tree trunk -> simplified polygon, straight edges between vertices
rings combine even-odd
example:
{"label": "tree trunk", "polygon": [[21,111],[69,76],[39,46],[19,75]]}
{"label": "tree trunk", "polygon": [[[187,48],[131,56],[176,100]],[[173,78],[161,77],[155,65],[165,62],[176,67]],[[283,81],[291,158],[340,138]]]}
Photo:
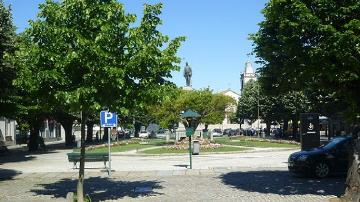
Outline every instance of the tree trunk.
{"label": "tree trunk", "polygon": [[359,160],[359,156],[360,142],[356,138],[353,151],[351,153],[354,155],[350,155],[350,163],[346,181],[346,187],[345,194],[340,198],[344,201],[360,201],[360,185],[359,164],[360,164]]}
{"label": "tree trunk", "polygon": [[87,119],[87,113],[84,113],[82,110],[81,115],[81,147],[80,162],[79,177],[77,187],[77,201],[79,202],[83,202],[84,200],[84,188],[83,190],[84,184],[84,171],[85,163],[84,159],[85,153],[85,127]]}
{"label": "tree trunk", "polygon": [[286,138],[288,138],[288,132],[287,134],[288,130],[288,120],[286,119],[284,120],[283,133]]}
{"label": "tree trunk", "polygon": [[65,133],[65,145],[69,147],[74,145],[74,139],[72,135],[73,135],[72,132],[73,123],[69,121],[60,121],[61,125],[64,127]]}
{"label": "tree trunk", "polygon": [[266,121],[266,135],[269,136],[270,136],[270,132],[271,122],[270,121]]}
{"label": "tree trunk", "polygon": [[65,132],[65,145],[68,147],[73,146],[74,142],[75,139],[73,138],[72,129],[74,120],[75,120],[73,116],[71,115],[69,115],[63,112],[57,112],[55,115],[57,121],[61,123],[61,124],[64,128]]}
{"label": "tree trunk", "polygon": [[134,136],[136,137],[139,137],[139,133],[141,128],[141,123],[137,122],[136,121],[134,125],[135,129],[135,130],[134,134],[135,132]]}
{"label": "tree trunk", "polygon": [[92,121],[88,121],[87,124],[87,131],[86,142],[91,143],[89,142],[93,142],[93,130],[94,122]]}
{"label": "tree trunk", "polygon": [[31,129],[30,132],[30,136],[28,146],[28,150],[31,151],[37,151],[39,148],[39,144],[38,140],[39,136],[39,131],[40,127],[39,123],[34,123],[36,124],[33,124]]}
{"label": "tree trunk", "polygon": [[300,141],[300,135],[298,133],[298,122],[297,118],[293,118],[295,119],[292,119],[292,135],[294,140],[299,141]]}

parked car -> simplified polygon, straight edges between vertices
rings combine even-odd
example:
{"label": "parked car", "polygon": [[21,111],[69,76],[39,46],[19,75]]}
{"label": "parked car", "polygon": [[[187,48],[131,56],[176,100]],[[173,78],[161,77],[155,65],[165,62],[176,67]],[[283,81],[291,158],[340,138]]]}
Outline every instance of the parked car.
{"label": "parked car", "polygon": [[160,138],[165,139],[166,137],[166,133],[170,131],[167,129],[159,129],[157,133],[156,134],[156,138]]}
{"label": "parked car", "polygon": [[30,137],[30,135],[25,133],[19,133],[17,134],[16,135],[16,144],[27,144]]}
{"label": "parked car", "polygon": [[252,128],[246,128],[248,129],[244,129],[243,134],[243,135],[248,136],[255,136],[256,134],[256,130]]}
{"label": "parked car", "polygon": [[142,129],[139,133],[139,138],[149,138],[149,134],[150,135],[147,131],[143,130]]}
{"label": "parked car", "polygon": [[213,129],[212,132],[211,131],[213,137],[221,137],[223,135],[221,129]]}
{"label": "parked car", "polygon": [[333,139],[328,143],[312,150],[295,152],[289,156],[288,161],[288,168],[290,172],[297,174],[303,174],[307,175],[310,174],[315,176],[321,178],[327,177],[330,173],[346,173],[348,167],[349,155],[350,147],[352,147],[352,138],[348,136],[344,136],[342,137],[337,137]]}
{"label": "parked car", "polygon": [[224,129],[223,134],[224,135],[228,135],[229,137],[230,131],[233,129],[228,128],[226,129]]}
{"label": "parked car", "polygon": [[229,138],[231,136],[236,136],[241,134],[243,132],[238,128],[236,129],[230,129],[230,130],[228,133]]}

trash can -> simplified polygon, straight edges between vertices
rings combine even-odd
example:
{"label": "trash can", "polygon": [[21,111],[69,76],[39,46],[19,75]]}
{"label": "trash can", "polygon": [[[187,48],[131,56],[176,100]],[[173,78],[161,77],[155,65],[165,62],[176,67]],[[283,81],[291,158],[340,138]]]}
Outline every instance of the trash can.
{"label": "trash can", "polygon": [[200,142],[198,140],[194,140],[193,143],[193,149],[192,154],[195,155],[199,155],[200,149]]}

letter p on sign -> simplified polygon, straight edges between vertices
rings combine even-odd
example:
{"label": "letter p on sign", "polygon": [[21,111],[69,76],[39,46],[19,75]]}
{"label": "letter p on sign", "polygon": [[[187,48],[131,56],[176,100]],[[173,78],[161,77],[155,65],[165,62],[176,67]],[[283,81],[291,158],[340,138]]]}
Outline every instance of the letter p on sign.
{"label": "letter p on sign", "polygon": [[101,127],[116,127],[117,125],[117,117],[116,113],[105,111],[101,111],[100,114],[100,123]]}
{"label": "letter p on sign", "polygon": [[113,114],[110,112],[106,112],[105,115],[105,123],[106,125],[109,121],[110,120],[113,118]]}

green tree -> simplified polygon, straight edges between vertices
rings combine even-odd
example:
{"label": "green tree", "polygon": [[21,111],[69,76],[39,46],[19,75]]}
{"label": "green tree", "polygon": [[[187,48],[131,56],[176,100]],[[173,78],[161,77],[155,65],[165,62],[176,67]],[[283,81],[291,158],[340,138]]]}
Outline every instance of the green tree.
{"label": "green tree", "polygon": [[292,91],[287,93],[275,95],[268,94],[267,95],[262,84],[257,81],[251,80],[246,84],[243,92],[238,102],[237,115],[238,120],[242,120],[247,119],[254,121],[258,119],[258,115],[267,125],[266,129],[266,133],[269,134],[270,132],[270,127],[272,122],[284,122],[284,128],[287,129],[287,124],[290,119],[294,123],[293,128],[293,137],[295,137],[295,133],[298,126],[297,126],[299,114],[302,113],[309,112],[311,106],[310,105],[309,101],[303,92]]}
{"label": "green tree", "polygon": [[270,126],[272,121],[278,120],[280,115],[279,106],[281,103],[276,96],[264,96],[263,91],[261,87],[257,81],[250,80],[245,86],[241,96],[238,103],[237,110],[237,118],[242,121],[246,119],[250,120],[252,122],[259,118],[265,121],[267,128],[267,133],[271,132],[270,131]]}
{"label": "green tree", "polygon": [[268,92],[276,93],[294,90],[313,89],[320,88],[332,92],[337,99],[342,99],[347,101],[347,108],[353,118],[359,114],[360,99],[357,98],[357,92],[360,86],[359,70],[360,18],[358,14],[360,11],[360,1],[352,1],[316,0],[312,1],[304,0],[289,1],[279,0],[273,0],[268,3],[263,11],[265,19],[260,25],[259,31],[251,37],[254,41],[255,46],[254,51],[259,58],[263,66],[260,71],[263,76],[261,82],[268,83]]}
{"label": "green tree", "polygon": [[13,97],[16,95],[16,91],[12,83],[13,79],[16,77],[16,73],[15,69],[7,59],[7,55],[12,54],[15,49],[15,39],[16,35],[15,32],[15,28],[12,23],[12,17],[10,8],[6,8],[2,0],[0,0],[0,73],[1,77],[0,82],[0,116],[14,116],[14,112],[16,109],[16,101]]}
{"label": "green tree", "polygon": [[162,101],[153,105],[149,105],[148,108],[148,113],[152,118],[157,123],[163,128],[173,129],[174,125],[180,122],[180,117],[179,115],[181,111],[181,106],[180,106],[178,101],[182,94],[183,93],[181,89],[174,87],[167,89],[164,93]]}
{"label": "green tree", "polygon": [[[262,82],[270,87],[267,92],[282,93],[294,90],[310,90],[314,92],[320,89],[320,93],[315,100],[322,100],[325,96],[335,101],[330,106],[340,100],[344,102],[341,108],[336,109],[330,113],[345,113],[350,120],[355,121],[360,114],[360,100],[357,95],[360,88],[360,50],[360,2],[355,0],[344,1],[326,0],[271,0],[266,6],[263,12],[265,19],[261,22],[259,31],[251,37],[254,41],[255,46],[254,51],[260,59],[263,66],[260,71],[263,76]],[[359,178],[357,171],[352,171],[348,178],[348,195],[359,201],[360,193],[358,185],[350,183],[358,180],[350,180]],[[355,159],[352,167],[357,169]]]}
{"label": "green tree", "polygon": [[217,124],[222,122],[225,117],[226,109],[234,105],[236,101],[232,98],[228,96],[219,93],[215,94],[209,89],[187,91],[176,89],[168,93],[164,100],[160,104],[159,106],[151,107],[153,109],[151,113],[160,124],[162,127],[171,128],[175,124],[181,121],[180,118],[180,113],[189,109],[193,110],[197,112],[201,115],[199,122],[205,125],[206,130],[210,124]]}
{"label": "green tree", "polygon": [[170,72],[179,68],[176,64],[180,61],[176,54],[183,37],[176,38],[171,40],[157,29],[161,22],[160,16],[162,4],[144,5],[144,14],[139,26],[132,26],[136,19],[135,15],[125,13],[123,5],[114,0],[103,1],[81,0],[66,0],[60,2],[49,0],[41,5],[37,21],[30,21],[30,27],[22,34],[22,42],[15,56],[19,70],[19,75],[15,85],[21,86],[30,93],[37,96],[42,107],[52,112],[60,108],[66,115],[81,114],[81,152],[79,176],[77,191],[78,201],[83,201],[83,196],[85,140],[85,124],[90,116],[105,106],[112,111],[117,111],[121,114],[136,106],[141,106],[156,99],[156,95],[151,94],[157,89],[169,83],[166,79],[171,76]]}
{"label": "green tree", "polygon": [[248,120],[254,121],[258,118],[257,113],[258,104],[260,97],[259,86],[257,82],[253,80],[250,80],[245,86],[242,93],[238,103],[237,110],[237,118],[241,120],[241,122],[245,119],[250,119]]}

